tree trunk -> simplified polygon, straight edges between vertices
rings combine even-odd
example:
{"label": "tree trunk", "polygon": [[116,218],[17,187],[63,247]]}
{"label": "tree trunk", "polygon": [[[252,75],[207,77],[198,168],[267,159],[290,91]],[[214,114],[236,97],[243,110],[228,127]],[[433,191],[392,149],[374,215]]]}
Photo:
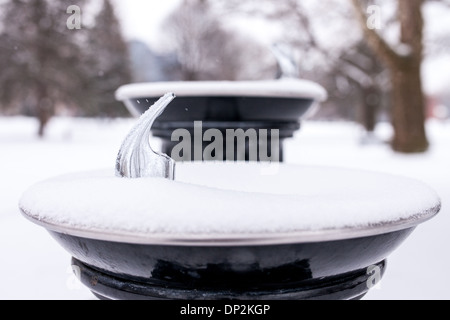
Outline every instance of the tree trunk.
{"label": "tree trunk", "polygon": [[367,24],[367,17],[359,0],[352,0],[359,20],[370,46],[376,55],[385,62],[391,72],[392,96],[392,122],[394,129],[394,137],[391,145],[395,151],[406,153],[415,153],[424,152],[429,148],[425,127],[425,105],[421,77],[421,69],[423,54],[423,34],[424,22],[422,12],[422,5],[425,0],[397,0],[398,20],[400,24],[400,37],[399,42],[403,52],[397,52],[374,30],[369,28]]}
{"label": "tree trunk", "polygon": [[37,101],[36,116],[39,122],[38,137],[43,138],[45,134],[45,130],[46,126],[54,113],[54,108],[53,103],[47,94],[47,90],[44,84],[39,84],[37,91]]}
{"label": "tree trunk", "polygon": [[39,122],[38,136],[41,138],[43,138],[45,134],[45,129],[51,117],[48,111],[42,109],[44,108],[38,108],[38,113],[37,117]]}
{"label": "tree trunk", "polygon": [[426,135],[425,126],[425,101],[422,89],[422,85],[420,68],[420,64],[412,63],[404,67],[392,72],[392,115],[392,121],[395,134],[392,142],[392,146],[395,151],[406,153],[415,153],[424,152],[428,149],[429,145]]}
{"label": "tree trunk", "polygon": [[381,101],[381,92],[377,88],[373,86],[369,86],[368,88],[361,88],[363,97],[361,105],[360,116],[360,121],[361,123],[369,134],[374,132],[377,120],[378,111],[380,107]]}
{"label": "tree trunk", "polygon": [[423,56],[423,34],[424,22],[422,12],[422,8],[423,0],[398,0],[398,18],[400,22],[401,29],[400,42],[409,46],[411,52],[409,56],[405,57],[400,56],[391,63],[391,74],[393,90],[393,102],[392,111],[393,123],[395,134],[392,144],[394,150],[405,153],[415,153],[424,152],[428,149],[429,145],[426,135],[425,126],[425,101],[423,91],[421,76],[421,68]]}

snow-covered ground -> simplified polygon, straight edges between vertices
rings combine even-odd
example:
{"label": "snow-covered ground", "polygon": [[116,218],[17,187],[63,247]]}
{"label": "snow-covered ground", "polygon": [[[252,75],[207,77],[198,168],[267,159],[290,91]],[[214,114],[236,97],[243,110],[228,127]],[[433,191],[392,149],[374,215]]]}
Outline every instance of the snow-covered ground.
{"label": "snow-covered ground", "polygon": [[[57,175],[73,172],[109,168],[113,171],[116,154],[123,139],[134,123],[132,119],[110,121],[57,118],[50,123],[47,138],[41,141],[35,137],[36,123],[32,118],[0,118],[0,253],[2,260],[0,267],[0,299],[94,299],[90,293],[75,281],[70,268],[70,256],[42,229],[29,222],[19,214],[17,204],[22,192],[36,182]],[[322,123],[306,122],[296,138],[289,141],[285,147],[287,162],[303,165],[317,165],[364,169],[398,174],[419,179],[436,189],[443,201],[443,209],[438,217],[419,227],[400,249],[390,257],[386,275],[380,286],[368,295],[366,299],[450,299],[448,266],[450,262],[450,252],[447,247],[450,242],[450,217],[447,205],[450,200],[450,178],[449,174],[450,152],[450,123],[429,122],[428,127],[432,148],[427,154],[410,156],[394,154],[385,144],[359,145],[360,131],[358,126],[346,123]],[[390,128],[386,125],[379,125],[376,134],[384,140],[390,136]]]}

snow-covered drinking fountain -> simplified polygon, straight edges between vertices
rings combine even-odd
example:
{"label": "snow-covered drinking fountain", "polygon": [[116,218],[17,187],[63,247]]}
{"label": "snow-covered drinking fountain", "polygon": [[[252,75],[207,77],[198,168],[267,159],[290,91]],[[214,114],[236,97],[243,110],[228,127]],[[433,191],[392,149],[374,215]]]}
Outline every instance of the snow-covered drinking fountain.
{"label": "snow-covered drinking fountain", "polygon": [[[259,161],[223,161],[230,153],[217,147],[210,153],[208,139],[200,140],[201,148],[194,146],[182,154],[175,152],[181,159],[198,154],[205,160],[221,160],[191,162],[176,161],[170,157],[180,140],[172,141],[169,133],[180,128],[194,134],[199,129],[204,139],[206,131],[218,134],[229,129],[279,129],[279,139],[291,136],[299,127],[299,120],[314,104],[325,97],[323,89],[313,83],[297,80],[273,82],[233,83],[203,83],[130,85],[119,89],[117,95],[136,116],[145,113],[123,143],[118,156],[115,169],[66,175],[37,184],[26,191],[20,202],[20,208],[25,217],[45,228],[73,257],[73,269],[83,282],[97,297],[107,299],[359,299],[378,283],[386,270],[386,259],[413,231],[418,225],[434,217],[440,210],[440,200],[434,191],[422,183],[406,178],[376,173],[334,168],[306,167]],[[235,160],[253,159],[251,141],[244,146],[232,146],[246,154],[233,153]],[[149,143],[151,132],[163,139],[164,154],[153,151]],[[169,93],[153,104],[162,93],[174,91],[177,97]],[[271,145],[266,134],[262,149]],[[269,152],[282,156],[281,148]],[[259,130],[257,144],[263,140]],[[202,128],[193,123],[202,120]],[[205,159],[207,153],[214,159]]]}

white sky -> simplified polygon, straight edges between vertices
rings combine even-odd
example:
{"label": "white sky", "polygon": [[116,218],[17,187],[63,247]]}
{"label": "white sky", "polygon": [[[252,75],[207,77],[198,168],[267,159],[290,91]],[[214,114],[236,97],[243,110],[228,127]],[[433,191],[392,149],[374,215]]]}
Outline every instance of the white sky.
{"label": "white sky", "polygon": [[[161,40],[160,32],[160,25],[171,11],[175,9],[177,5],[183,1],[181,0],[113,0],[114,2],[117,14],[122,23],[124,35],[127,39],[138,39],[147,43],[154,49],[159,49],[158,44]],[[256,37],[263,43],[271,43],[270,38],[278,32],[259,19],[250,19],[248,16],[242,19],[234,17],[233,25],[238,26],[244,32]]]}
{"label": "white sky", "polygon": [[127,39],[138,39],[155,46],[159,40],[159,26],[166,16],[179,4],[181,0],[114,0],[116,7],[116,12],[122,23],[124,35]]}

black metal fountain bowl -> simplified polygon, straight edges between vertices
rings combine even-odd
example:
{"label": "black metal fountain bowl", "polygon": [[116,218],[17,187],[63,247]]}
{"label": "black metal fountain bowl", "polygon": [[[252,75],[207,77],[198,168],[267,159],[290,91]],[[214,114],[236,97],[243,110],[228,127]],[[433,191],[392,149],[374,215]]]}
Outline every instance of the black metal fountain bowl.
{"label": "black metal fountain bowl", "polygon": [[202,121],[202,134],[210,129],[217,129],[221,131],[224,137],[227,129],[259,130],[264,129],[270,130],[277,129],[281,140],[280,159],[283,158],[282,144],[284,139],[292,137],[296,131],[300,129],[300,121],[307,113],[311,111],[316,103],[325,100],[327,95],[325,89],[310,81],[290,79],[289,80],[234,82],[177,82],[134,84],[124,86],[119,89],[116,94],[117,99],[124,102],[131,114],[138,117],[143,113],[164,94],[168,92],[174,92],[177,97],[157,120],[152,128],[153,135],[162,139],[163,143],[162,151],[169,155],[176,144],[171,139],[172,133],[178,129],[186,129],[194,136],[194,122]]}
{"label": "black metal fountain bowl", "polygon": [[414,226],[401,230],[356,238],[325,241],[295,242],[294,238],[262,239],[255,238],[213,241],[189,241],[162,239],[158,245],[157,239],[150,240],[156,244],[144,244],[142,240],[135,239],[137,243],[128,243],[122,239],[98,240],[83,236],[70,235],[55,231],[50,231],[51,235],[73,256],[73,267],[79,274],[83,283],[100,299],[140,299],[152,300],[166,299],[213,300],[222,299],[245,300],[288,300],[301,299],[308,300],[361,299],[384,275],[387,257],[413,232]]}
{"label": "black metal fountain bowl", "polygon": [[[421,183],[409,179],[376,173],[356,172],[351,170],[280,165],[277,175],[261,175],[260,165],[199,163],[180,165],[178,182],[154,178],[135,180],[117,178],[108,171],[73,174],[46,181],[31,188],[23,196],[20,205],[23,215],[34,223],[45,228],[73,257],[74,270],[88,288],[98,297],[108,299],[191,299],[205,300],[230,299],[236,300],[315,299],[359,299],[379,282],[384,273],[388,256],[421,224],[432,218],[440,211],[441,203],[434,191]],[[310,226],[307,217],[325,217],[344,202],[345,208],[328,217],[333,221],[315,227]],[[115,223],[103,223],[116,217],[120,220],[129,216],[135,226],[125,228]],[[99,193],[93,196],[91,189],[107,185],[111,193]],[[246,178],[231,190],[227,189],[236,176]],[[332,219],[340,214],[350,219],[337,222]],[[251,222],[258,218],[261,225],[252,230]],[[369,213],[363,224],[354,220]],[[238,207],[229,204],[235,200],[240,202]],[[216,196],[212,203],[200,204]],[[254,205],[254,212],[249,212],[246,208]],[[183,197],[197,201],[183,202]],[[291,193],[295,185],[299,194]],[[328,201],[322,207],[317,201]],[[244,193],[249,187],[254,193]],[[379,211],[369,211],[375,205]],[[62,209],[70,212],[59,214]],[[141,193],[143,185],[148,189]]]}

